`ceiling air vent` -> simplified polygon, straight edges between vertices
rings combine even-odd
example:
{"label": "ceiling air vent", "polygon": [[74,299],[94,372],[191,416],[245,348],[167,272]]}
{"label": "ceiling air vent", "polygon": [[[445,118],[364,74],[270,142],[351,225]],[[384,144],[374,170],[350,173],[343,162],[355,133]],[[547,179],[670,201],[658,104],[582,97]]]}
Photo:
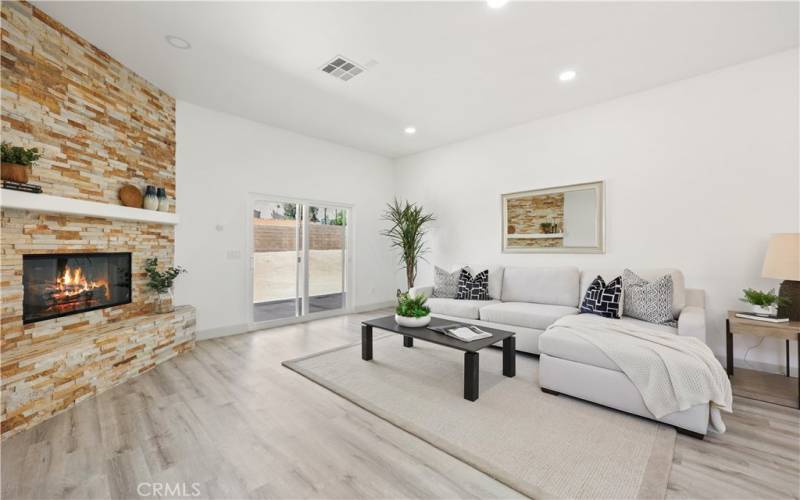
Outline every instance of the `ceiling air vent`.
{"label": "ceiling air vent", "polygon": [[348,81],[366,70],[354,62],[341,56],[336,56],[321,68],[322,71],[344,81]]}

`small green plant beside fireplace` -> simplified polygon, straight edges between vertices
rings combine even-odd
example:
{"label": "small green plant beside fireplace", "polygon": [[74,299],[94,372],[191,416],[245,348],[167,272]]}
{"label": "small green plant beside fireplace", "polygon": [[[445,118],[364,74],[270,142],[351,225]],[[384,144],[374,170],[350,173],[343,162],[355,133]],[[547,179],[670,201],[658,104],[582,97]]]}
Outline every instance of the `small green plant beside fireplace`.
{"label": "small green plant beside fireplace", "polygon": [[145,271],[149,278],[147,286],[158,294],[155,307],[156,313],[163,313],[172,312],[174,309],[172,297],[172,288],[174,284],[174,280],[180,275],[188,271],[180,266],[167,268],[163,272],[158,270],[158,258],[146,259],[145,266]]}

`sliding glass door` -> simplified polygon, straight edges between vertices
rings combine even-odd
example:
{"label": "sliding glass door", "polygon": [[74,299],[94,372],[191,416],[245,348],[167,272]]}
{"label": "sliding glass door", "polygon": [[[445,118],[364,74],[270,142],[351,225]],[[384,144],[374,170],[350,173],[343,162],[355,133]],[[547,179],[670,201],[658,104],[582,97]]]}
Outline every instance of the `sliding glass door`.
{"label": "sliding glass door", "polygon": [[349,209],[339,206],[264,199],[257,199],[254,204],[252,216],[252,253],[251,260],[252,290],[252,319],[254,323],[299,317],[344,309],[347,303],[346,277],[347,251],[347,223]]}

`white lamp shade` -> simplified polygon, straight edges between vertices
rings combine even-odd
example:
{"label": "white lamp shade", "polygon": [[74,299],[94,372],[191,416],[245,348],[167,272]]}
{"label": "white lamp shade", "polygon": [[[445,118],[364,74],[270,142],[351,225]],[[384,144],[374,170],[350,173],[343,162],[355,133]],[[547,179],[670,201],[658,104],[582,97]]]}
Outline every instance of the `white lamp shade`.
{"label": "white lamp shade", "polygon": [[800,233],[785,233],[783,234],[775,234],[770,239],[762,270],[762,277],[767,278],[795,281],[800,281]]}

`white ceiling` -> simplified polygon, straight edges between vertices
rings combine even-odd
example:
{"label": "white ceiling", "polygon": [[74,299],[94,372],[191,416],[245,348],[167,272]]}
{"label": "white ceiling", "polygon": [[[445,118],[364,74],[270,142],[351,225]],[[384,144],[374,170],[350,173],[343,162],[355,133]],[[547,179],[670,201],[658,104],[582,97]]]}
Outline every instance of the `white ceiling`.
{"label": "white ceiling", "polygon": [[[391,157],[407,155],[546,116],[557,114],[798,46],[798,2],[710,2],[510,3],[497,11],[477,2],[34,2],[39,7],[178,99]],[[365,65],[372,59],[379,64],[347,83],[319,71],[324,63],[339,53]],[[164,42],[167,34],[181,36],[192,44],[192,50],[177,50]],[[558,82],[558,72],[573,67],[579,76],[568,84]],[[414,137],[402,133],[409,124],[418,128]]]}

